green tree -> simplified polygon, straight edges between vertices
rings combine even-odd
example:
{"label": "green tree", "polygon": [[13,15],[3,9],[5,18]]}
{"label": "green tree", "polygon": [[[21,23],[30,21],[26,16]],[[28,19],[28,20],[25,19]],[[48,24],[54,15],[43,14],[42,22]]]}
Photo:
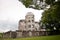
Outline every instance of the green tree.
{"label": "green tree", "polygon": [[[46,25],[46,29],[50,29],[51,31],[56,30],[58,30],[59,32],[60,28],[60,15],[59,17],[60,13],[60,4],[59,6],[60,2],[59,0],[58,2],[57,2],[47,10],[42,14],[42,20],[41,18],[42,23]],[[54,29],[55,28],[57,29]]]}
{"label": "green tree", "polygon": [[[40,9],[41,10],[41,9],[45,9],[47,7],[47,3],[48,5],[51,5],[55,3],[55,0],[45,0],[45,3],[44,3],[44,0],[39,0],[40,2],[39,3],[37,2],[38,0],[18,0],[21,1],[27,8],[29,7],[29,8],[38,9],[39,10]],[[34,5],[34,7],[30,5]],[[42,4],[41,3],[42,2]],[[42,8],[42,7],[44,7]],[[42,4],[43,4],[43,5]],[[41,5],[42,5],[42,6]],[[31,7],[30,6],[31,6]]]}
{"label": "green tree", "polygon": [[[39,9],[44,9],[47,6],[46,4],[43,4],[43,3],[41,4],[41,2],[44,2],[42,0],[39,0],[39,2],[37,2],[38,0],[18,0],[21,1],[25,5],[25,7],[27,7],[27,8],[29,7],[29,8],[38,9],[39,10]],[[40,5],[41,4],[41,5]],[[43,5],[42,4],[43,4]],[[42,6],[41,6],[42,5]]]}
{"label": "green tree", "polygon": [[32,0],[18,0],[21,1],[26,7],[30,7],[28,6],[33,4],[32,1]]}
{"label": "green tree", "polygon": [[46,3],[49,5],[54,4],[55,0],[46,0]]}

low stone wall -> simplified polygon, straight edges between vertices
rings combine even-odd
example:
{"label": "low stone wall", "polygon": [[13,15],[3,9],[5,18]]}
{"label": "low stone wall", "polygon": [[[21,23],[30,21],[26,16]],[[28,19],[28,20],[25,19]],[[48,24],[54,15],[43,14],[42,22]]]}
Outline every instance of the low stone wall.
{"label": "low stone wall", "polygon": [[6,38],[16,38],[17,33],[12,31],[7,31],[9,32],[3,33],[3,37]]}
{"label": "low stone wall", "polygon": [[13,32],[15,31],[9,31],[5,33],[3,33],[3,37],[6,38],[15,38],[26,37],[39,36],[43,36],[52,35],[56,35],[60,34],[60,31],[56,32],[58,31],[18,31],[20,30]]}
{"label": "low stone wall", "polygon": [[48,35],[49,32],[45,31],[17,31],[16,34],[17,32],[17,37],[26,37],[37,36],[44,36]]}
{"label": "low stone wall", "polygon": [[26,37],[38,36],[45,36],[49,34],[49,31],[16,31],[14,32],[8,32],[4,33],[3,37],[8,38],[15,38]]}

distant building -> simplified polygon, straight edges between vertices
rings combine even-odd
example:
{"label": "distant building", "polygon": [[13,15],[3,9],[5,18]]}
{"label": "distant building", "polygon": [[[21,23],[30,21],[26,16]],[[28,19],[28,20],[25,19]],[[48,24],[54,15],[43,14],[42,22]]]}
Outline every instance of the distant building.
{"label": "distant building", "polygon": [[40,25],[43,25],[38,23],[40,22],[36,22],[34,16],[35,15],[31,12],[28,12],[25,17],[25,19],[21,19],[19,22],[18,26],[18,30],[14,31],[9,31],[5,33],[4,33],[3,37],[7,38],[11,37],[9,38],[15,38],[26,37],[37,36],[48,35],[49,31],[48,33],[45,28],[41,28]]}
{"label": "distant building", "polygon": [[[36,36],[47,35],[47,33],[45,29],[41,29],[39,22],[36,22],[34,16],[35,15],[31,12],[28,12],[25,17],[26,18],[19,21],[18,31],[17,32],[18,36],[17,37],[23,37]],[[19,36],[19,35],[20,35],[21,36]]]}
{"label": "distant building", "polygon": [[33,13],[32,12],[28,12],[26,16],[25,15],[25,20],[21,20],[19,21],[19,25],[18,29],[22,31],[39,31],[39,22],[35,22]]}

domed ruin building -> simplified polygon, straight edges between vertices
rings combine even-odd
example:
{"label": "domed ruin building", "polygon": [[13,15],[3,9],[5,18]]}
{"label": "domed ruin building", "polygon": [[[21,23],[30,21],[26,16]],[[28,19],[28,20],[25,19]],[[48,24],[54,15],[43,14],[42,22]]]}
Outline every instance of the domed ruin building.
{"label": "domed ruin building", "polygon": [[39,22],[35,22],[34,14],[32,12],[28,12],[25,17],[25,20],[21,20],[19,21],[19,25],[18,29],[22,31],[39,31]]}
{"label": "domed ruin building", "polygon": [[[5,33],[4,33],[3,37],[10,38],[15,38],[26,37],[37,36],[48,35],[48,33],[45,28],[42,28],[41,24],[38,23],[40,22],[36,22],[34,16],[35,15],[31,12],[28,12],[25,17],[25,19],[23,19],[19,20],[18,25],[18,30],[14,31],[9,31]],[[45,26],[44,25],[44,27],[45,27]]]}

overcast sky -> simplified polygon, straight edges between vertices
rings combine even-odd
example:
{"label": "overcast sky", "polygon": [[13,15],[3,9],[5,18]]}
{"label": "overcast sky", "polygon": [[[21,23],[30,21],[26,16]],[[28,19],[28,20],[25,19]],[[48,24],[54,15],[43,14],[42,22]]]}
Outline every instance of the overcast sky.
{"label": "overcast sky", "polygon": [[26,16],[27,12],[32,12],[35,16],[35,21],[39,21],[40,20],[42,15],[41,15],[43,11],[44,10],[37,10],[30,8],[26,8],[22,3],[17,0],[0,0],[0,32],[3,32],[11,30],[17,30],[18,28],[18,21],[22,19],[25,19],[25,14]]}

